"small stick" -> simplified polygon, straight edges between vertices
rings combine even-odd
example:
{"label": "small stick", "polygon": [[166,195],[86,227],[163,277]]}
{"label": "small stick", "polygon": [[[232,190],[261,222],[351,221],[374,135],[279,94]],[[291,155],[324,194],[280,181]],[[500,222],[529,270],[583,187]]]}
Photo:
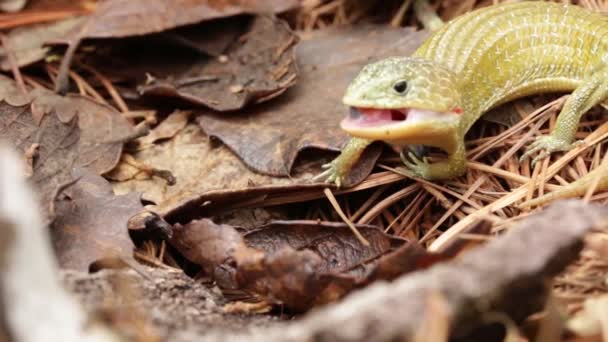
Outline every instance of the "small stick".
{"label": "small stick", "polygon": [[4,34],[0,32],[0,40],[5,50],[8,61],[11,68],[11,71],[20,90],[23,94],[27,96],[28,92],[26,87],[17,62],[14,52],[11,48],[8,37]]}
{"label": "small stick", "polygon": [[361,243],[365,246],[370,246],[369,241],[363,237],[356,227],[344,213],[340,207],[335,197],[329,188],[325,188],[324,193],[335,210],[342,220],[346,223],[353,233]]}

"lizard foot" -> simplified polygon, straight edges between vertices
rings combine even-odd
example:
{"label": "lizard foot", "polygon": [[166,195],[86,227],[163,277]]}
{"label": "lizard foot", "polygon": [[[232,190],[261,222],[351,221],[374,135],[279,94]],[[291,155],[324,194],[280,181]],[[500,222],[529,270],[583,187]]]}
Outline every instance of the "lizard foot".
{"label": "lizard foot", "polygon": [[322,165],[322,168],[326,170],[311,179],[314,181],[320,181],[324,180],[326,184],[327,183],[334,183],[339,189],[343,183],[346,178],[346,174],[340,169],[338,158],[329,163]]}
{"label": "lizard foot", "polygon": [[532,166],[534,166],[537,162],[542,160],[549,156],[551,153],[559,151],[567,151],[575,147],[584,143],[582,140],[577,141],[573,143],[570,143],[562,139],[556,137],[552,135],[543,136],[537,137],[535,141],[529,146],[524,154],[520,157],[520,162],[526,159],[538,151],[538,155],[532,160]]}
{"label": "lizard foot", "polygon": [[416,156],[413,152],[408,152],[406,157],[404,152],[401,152],[400,155],[401,160],[408,170],[406,171],[408,175],[425,179],[430,179],[430,165],[428,162],[426,156],[421,159]]}

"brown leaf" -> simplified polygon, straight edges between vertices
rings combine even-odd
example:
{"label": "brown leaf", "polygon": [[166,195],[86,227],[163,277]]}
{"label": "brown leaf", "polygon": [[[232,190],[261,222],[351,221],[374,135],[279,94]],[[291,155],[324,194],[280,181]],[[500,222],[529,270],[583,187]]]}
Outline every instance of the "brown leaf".
{"label": "brown leaf", "polygon": [[320,257],[321,262],[317,271],[324,273],[331,273],[366,274],[365,263],[374,260],[379,256],[404,243],[402,239],[392,237],[384,233],[375,226],[365,225],[358,225],[357,228],[370,243],[370,247],[364,247],[345,224],[339,223],[308,221],[277,221],[248,232],[243,236],[248,247],[262,250],[269,254],[276,253],[286,245],[296,250],[310,250]]}
{"label": "brown leaf", "polygon": [[429,295],[438,294],[443,297],[441,320],[450,326],[450,340],[468,341],[489,339],[473,339],[471,335],[478,327],[487,326],[489,316],[502,316],[517,323],[542,310],[551,287],[549,280],[564,270],[568,264],[576,260],[583,245],[583,237],[591,231],[601,231],[605,234],[608,224],[608,209],[604,206],[570,200],[553,204],[550,208],[527,218],[506,229],[506,233],[481,247],[469,251],[449,262],[436,265],[430,269],[406,275],[392,282],[377,283],[367,289],[363,289],[345,298],[342,302],[320,308],[294,322],[249,332],[237,332],[220,335],[224,340],[271,341],[305,341],[312,340],[335,341],[358,341],[369,340],[371,335],[376,341],[411,341],[434,310],[428,303]]}
{"label": "brown leaf", "polygon": [[63,198],[57,199],[55,203],[57,216],[52,225],[52,241],[61,267],[87,271],[91,263],[103,258],[118,257],[132,259],[133,244],[128,234],[127,225],[128,219],[143,209],[139,194],[133,193],[121,196],[115,196],[109,183],[103,178],[85,169],[77,169],[74,174],[79,180],[63,192]]}
{"label": "brown leaf", "polygon": [[172,138],[188,125],[188,120],[192,112],[188,111],[177,110],[172,113],[156,127],[150,131],[147,135],[137,140],[143,147],[150,145],[160,140]]}
{"label": "brown leaf", "polygon": [[[176,97],[200,105],[204,105],[218,111],[226,111],[237,110],[250,103],[257,103],[268,100],[279,95],[295,83],[297,73],[293,51],[297,38],[291,31],[287,23],[275,17],[267,16],[257,16],[252,22],[248,32],[233,44],[226,54],[226,60],[214,59],[210,61],[206,58],[196,63],[189,62],[185,70],[170,72],[167,79],[156,79],[140,87],[139,92],[144,95],[168,97]],[[185,68],[173,60],[164,64],[163,69],[168,65],[174,65],[177,70]],[[151,69],[149,73],[155,76],[155,70]]]}
{"label": "brown leaf", "polygon": [[239,254],[246,255],[251,258],[257,255],[261,256],[260,252],[246,246],[240,233],[230,225],[218,225],[207,219],[202,219],[193,221],[183,226],[177,223],[174,227],[171,244],[179,250],[181,254],[189,260],[199,265],[224,288],[236,288],[235,273],[235,256]]}
{"label": "brown leaf", "polygon": [[[292,310],[305,311],[313,306],[337,300],[356,288],[378,279],[391,279],[401,274],[422,268],[417,261],[428,255],[421,247],[387,235],[375,227],[363,225],[357,226],[361,233],[372,245],[368,247],[363,246],[345,224],[311,221],[277,221],[241,235],[235,228],[228,225],[218,225],[207,219],[191,221],[184,226],[176,224],[171,242],[187,259],[200,265],[222,288],[233,289],[237,288],[253,292],[266,298],[271,302],[284,304]],[[401,268],[400,273],[393,267],[392,273],[381,271],[389,268],[387,263],[398,261],[400,265],[407,265],[404,261],[398,259],[411,260],[408,265]]]}
{"label": "brown leaf", "polygon": [[[321,31],[309,39],[301,42],[296,49],[300,75],[297,84],[276,100],[254,108],[247,112],[229,116],[222,114],[207,113],[199,118],[199,123],[208,135],[217,137],[228,146],[251,168],[264,174],[285,176],[289,175],[298,153],[303,149],[312,147],[333,150],[340,150],[349,138],[338,126],[346,110],[341,103],[341,99],[348,84],[359,70],[370,61],[393,55],[407,55],[414,51],[428,34],[424,32],[414,32],[410,29],[393,30],[368,26]],[[360,180],[369,174],[371,167],[364,176]]]}
{"label": "brown leaf", "polygon": [[81,15],[85,15],[91,13],[95,6],[94,2],[90,0],[29,0],[26,8],[16,13],[4,14],[0,25],[0,29],[8,29],[16,27],[21,27],[26,25],[46,23],[62,20]]}
{"label": "brown leaf", "polygon": [[192,24],[213,19],[249,13],[277,13],[292,9],[299,5],[299,0],[175,0],[171,1],[161,0],[109,0],[100,3],[94,13],[87,22],[80,28],[78,33],[73,33],[83,38],[116,38],[148,34],[162,31],[176,27]]}
{"label": "brown leaf", "polygon": [[99,174],[105,173],[113,168],[119,160],[123,146],[123,141],[131,132],[131,125],[114,109],[80,96],[59,96],[43,89],[32,89],[28,96],[21,94],[13,81],[0,75],[0,98],[4,100],[0,103],[0,139],[6,140],[24,154],[31,152],[33,146],[38,145],[33,160],[33,174],[30,178],[37,188],[44,212],[49,220],[53,219],[52,201],[57,189],[72,179],[71,170],[76,167],[85,167]]}
{"label": "brown leaf", "polygon": [[217,57],[223,54],[239,35],[243,33],[244,24],[248,22],[247,17],[231,17],[229,18],[217,19],[199,24],[182,27],[164,32],[163,37],[172,41],[182,46],[188,47],[202,54]]}
{"label": "brown leaf", "polygon": [[[199,218],[203,209],[199,207],[204,203],[210,201],[217,204],[234,205],[245,201],[251,204],[256,197],[262,202],[267,194],[292,192],[299,190],[318,189],[315,195],[307,199],[324,197],[321,188],[324,184],[311,184],[311,179],[318,171],[323,162],[329,161],[329,157],[323,160],[316,154],[313,162],[302,162],[294,171],[292,177],[271,177],[253,172],[242,163],[228,148],[221,144],[214,144],[195,124],[190,124],[170,140],[153,145],[134,154],[136,161],[157,169],[169,170],[176,179],[176,184],[170,187],[164,179],[151,176],[124,160],[107,176],[115,181],[113,187],[117,194],[141,192],[144,199],[158,204],[153,210],[161,215],[179,216],[187,220],[187,212],[193,210]],[[367,150],[362,163],[368,170],[353,176],[366,177],[379,154],[381,146],[377,145]]]}
{"label": "brown leaf", "polygon": [[[36,62],[46,57],[47,53],[50,51],[50,47],[44,46],[45,42],[58,38],[81,23],[84,18],[78,17],[50,23],[45,23],[29,26],[21,27],[14,29],[7,34],[7,43],[11,53],[14,55],[17,66],[22,67]],[[7,56],[6,46],[0,47],[0,68],[5,71],[12,69]]]}

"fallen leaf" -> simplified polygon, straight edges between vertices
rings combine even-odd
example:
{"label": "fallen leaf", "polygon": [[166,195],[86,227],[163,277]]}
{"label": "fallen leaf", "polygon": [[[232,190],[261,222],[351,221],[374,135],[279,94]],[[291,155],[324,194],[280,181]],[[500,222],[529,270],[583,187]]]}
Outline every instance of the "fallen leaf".
{"label": "fallen leaf", "polygon": [[[19,27],[12,30],[6,35],[8,47],[15,58],[16,66],[21,67],[43,60],[52,48],[44,46],[45,42],[58,38],[81,23],[85,19],[81,17],[76,18],[70,18],[55,22],[49,23],[45,23],[29,26]],[[11,66],[7,56],[6,45],[0,48],[0,68],[5,71],[11,70]]]}
{"label": "fallen leaf", "polygon": [[[297,73],[292,49],[298,39],[292,32],[286,22],[271,16],[257,16],[252,21],[248,32],[234,43],[226,53],[227,60],[212,59],[204,58],[195,63],[189,62],[186,69],[177,61],[163,63],[163,70],[168,65],[175,66],[178,71],[169,73],[166,78],[156,78],[140,87],[139,91],[143,95],[159,97],[176,97],[200,105],[204,105],[218,111],[230,111],[239,109],[248,104],[266,101],[279,95],[295,83]],[[155,70],[150,69],[148,73],[156,77]]]}
{"label": "fallen leaf", "polygon": [[[329,154],[322,160],[317,152],[313,158],[303,158],[290,177],[271,177],[254,172],[245,165],[226,146],[212,142],[197,125],[189,124],[174,137],[169,140],[155,144],[146,149],[134,153],[135,160],[152,168],[170,171],[176,180],[176,185],[169,185],[165,179],[149,175],[137,167],[124,160],[111,172],[106,176],[114,181],[113,188],[117,194],[136,192],[142,193],[143,198],[156,204],[152,210],[162,216],[180,217],[181,222],[188,217],[188,211],[195,212],[198,218],[205,209],[200,206],[210,201],[220,205],[236,205],[240,202],[247,202],[253,204],[256,197],[261,203],[267,195],[274,193],[294,193],[298,190],[314,190],[317,194],[304,199],[323,198],[322,188],[326,184],[310,182],[322,164],[330,160]],[[375,145],[367,150],[358,167],[364,171],[352,173],[353,180],[358,182],[370,172],[381,150],[382,145]]]}
{"label": "fallen leaf", "polygon": [[95,5],[94,0],[30,0],[26,8],[16,13],[11,13],[3,14],[0,23],[0,29],[8,29],[28,25],[55,22],[77,16],[90,14],[94,9]]}
{"label": "fallen leaf", "polygon": [[188,120],[192,112],[188,111],[177,110],[172,113],[156,127],[150,131],[147,135],[137,140],[137,141],[143,148],[160,140],[172,138],[185,128],[188,123]]}
{"label": "fallen leaf", "polygon": [[0,11],[7,12],[17,12],[23,9],[27,3],[27,0],[1,0],[0,3]]}
{"label": "fallen leaf", "polygon": [[110,171],[118,162],[123,148],[123,142],[132,132],[132,126],[114,109],[80,96],[60,96],[43,89],[32,89],[27,96],[22,94],[12,80],[4,76],[0,76],[0,98],[4,101],[0,102],[0,139],[6,140],[25,155],[37,144],[33,158],[33,173],[31,180],[37,188],[45,216],[50,222],[54,214],[51,203],[58,189],[72,180],[71,170],[76,167],[85,167],[99,174]]}
{"label": "fallen leaf", "polygon": [[133,243],[128,233],[127,224],[128,219],[143,209],[140,199],[140,195],[135,193],[119,196],[115,196],[109,183],[103,177],[84,169],[76,169],[72,175],[79,180],[75,184],[63,191],[62,196],[55,201],[57,216],[51,227],[52,242],[61,267],[83,271],[88,271],[90,265],[97,260],[112,257],[119,257],[132,260]]}
{"label": "fallen leaf", "polygon": [[486,322],[489,315],[499,313],[517,324],[543,308],[549,291],[548,280],[565,269],[567,265],[578,258],[585,234],[598,230],[605,232],[607,228],[608,209],[604,206],[587,204],[582,201],[559,201],[546,210],[526,218],[508,229],[506,233],[482,246],[467,252],[452,261],[435,265],[429,269],[408,274],[390,283],[382,282],[361,290],[345,298],[340,302],[317,309],[294,322],[248,332],[238,332],[220,335],[225,340],[270,341],[284,341],[286,336],[292,336],[294,340],[358,341],[373,338],[380,341],[411,341],[434,309],[428,305],[428,297],[435,293],[444,297],[441,320],[450,326],[450,336],[452,340],[470,341],[472,333]]}
{"label": "fallen leaf", "polygon": [[[324,30],[297,45],[296,53],[300,74],[297,84],[273,101],[253,108],[237,115],[229,115],[214,113],[205,113],[199,117],[199,123],[207,134],[218,138],[227,145],[251,168],[261,173],[278,176],[289,176],[299,151],[308,148],[317,148],[339,151],[349,138],[339,127],[339,124],[346,110],[341,102],[344,91],[351,80],[364,65],[372,61],[393,55],[409,55],[421,44],[427,33],[405,29],[393,30],[368,26],[359,26],[335,30]],[[367,174],[358,179],[364,179]]]}
{"label": "fallen leaf", "polygon": [[244,32],[245,24],[250,20],[243,16],[235,17],[216,19],[198,24],[181,27],[171,30],[165,31],[161,34],[163,38],[174,42],[182,46],[188,47],[202,54],[218,57],[225,53],[226,49],[235,41],[238,36]]}
{"label": "fallen leaf", "polygon": [[271,13],[283,12],[299,6],[299,0],[210,0],[133,0],[129,1],[119,0],[109,0],[100,3],[88,21],[73,33],[81,38],[117,38],[155,33],[180,26],[198,23],[204,21],[242,14]]}
{"label": "fallen leaf", "polygon": [[[372,244],[368,247],[363,246],[345,224],[313,221],[276,221],[243,234],[230,225],[218,225],[207,219],[200,219],[184,225],[175,224],[171,244],[189,260],[198,264],[224,289],[239,289],[248,291],[264,297],[271,303],[280,303],[295,311],[305,311],[314,306],[335,301],[355,289],[378,279],[391,279],[398,275],[422,268],[420,260],[427,257],[427,253],[419,246],[390,236],[373,226],[358,225],[359,232]],[[386,263],[396,261],[400,258],[410,260],[409,266],[401,268],[399,274],[377,272],[378,267],[387,268]]]}

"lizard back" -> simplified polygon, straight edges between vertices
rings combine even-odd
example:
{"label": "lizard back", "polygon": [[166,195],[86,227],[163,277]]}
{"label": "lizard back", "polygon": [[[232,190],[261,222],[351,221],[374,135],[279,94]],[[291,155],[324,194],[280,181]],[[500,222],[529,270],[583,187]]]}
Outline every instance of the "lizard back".
{"label": "lizard back", "polygon": [[457,75],[465,112],[467,116],[462,128],[466,131],[484,112],[500,104],[522,96],[545,92],[569,91],[575,89],[585,77],[608,62],[608,19],[602,15],[577,6],[545,2],[522,2],[505,4],[477,10],[464,15],[450,22],[431,36],[413,55],[434,61],[449,69]]}

